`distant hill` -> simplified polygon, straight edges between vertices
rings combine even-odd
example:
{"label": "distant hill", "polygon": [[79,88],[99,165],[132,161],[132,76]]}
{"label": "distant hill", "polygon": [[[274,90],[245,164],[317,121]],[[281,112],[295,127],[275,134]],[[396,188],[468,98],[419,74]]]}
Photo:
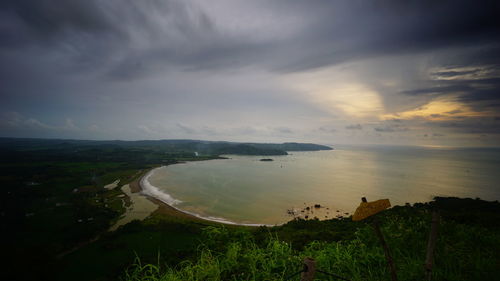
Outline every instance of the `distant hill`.
{"label": "distant hill", "polygon": [[197,153],[201,155],[219,155],[224,154],[247,155],[288,155],[287,151],[308,151],[331,150],[333,149],[327,146],[309,143],[299,143],[291,142],[279,144],[275,143],[247,143],[216,141],[190,140],[183,139],[177,140],[148,140],[132,141],[110,140],[103,141],[87,140],[47,139],[17,138],[0,138],[0,149],[4,150],[27,151],[39,150],[78,151],[90,149],[97,149],[114,150],[123,148],[132,149],[145,149],[170,153]]}
{"label": "distant hill", "polygon": [[332,150],[332,148],[328,146],[309,143],[305,143],[287,142],[288,143],[276,144],[251,144],[249,145],[254,145],[258,147],[265,148],[282,150],[287,151],[311,151],[328,150]]}

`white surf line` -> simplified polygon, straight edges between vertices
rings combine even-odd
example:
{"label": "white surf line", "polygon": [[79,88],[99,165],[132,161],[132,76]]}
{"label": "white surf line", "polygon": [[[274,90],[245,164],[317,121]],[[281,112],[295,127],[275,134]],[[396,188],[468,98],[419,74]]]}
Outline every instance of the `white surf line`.
{"label": "white surf line", "polygon": [[141,193],[147,196],[150,196],[161,201],[171,207],[178,211],[204,220],[233,225],[248,226],[267,226],[269,227],[283,225],[281,224],[269,224],[247,223],[239,223],[227,220],[223,218],[213,217],[210,216],[206,217],[199,214],[181,209],[174,205],[183,202],[174,198],[170,195],[160,190],[149,182],[149,177],[154,174],[155,171],[166,166],[162,166],[153,169],[146,174],[140,181],[139,183],[141,187]]}

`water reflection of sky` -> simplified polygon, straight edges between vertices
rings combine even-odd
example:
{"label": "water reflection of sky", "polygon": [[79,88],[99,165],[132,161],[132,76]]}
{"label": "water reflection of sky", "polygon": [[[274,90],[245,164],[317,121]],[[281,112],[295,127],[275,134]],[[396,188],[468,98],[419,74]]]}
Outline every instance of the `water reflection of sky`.
{"label": "water reflection of sky", "polygon": [[287,156],[271,157],[275,160],[271,162],[259,162],[260,157],[250,156],[233,156],[227,160],[214,160],[175,165],[160,170],[151,177],[151,182],[175,198],[184,201],[178,207],[207,216],[222,217],[233,221],[255,223],[276,223],[288,220],[286,210],[293,208],[302,208],[307,205],[319,204],[343,212],[352,212],[359,203],[361,197],[367,197],[369,201],[388,197],[393,204],[399,204],[429,201],[435,196],[479,197],[488,200],[500,200],[500,191],[495,187],[500,181],[500,177],[496,171],[500,166],[500,150],[450,149],[419,147],[374,147],[366,146],[358,148],[345,146],[332,151],[308,152],[293,152]]}

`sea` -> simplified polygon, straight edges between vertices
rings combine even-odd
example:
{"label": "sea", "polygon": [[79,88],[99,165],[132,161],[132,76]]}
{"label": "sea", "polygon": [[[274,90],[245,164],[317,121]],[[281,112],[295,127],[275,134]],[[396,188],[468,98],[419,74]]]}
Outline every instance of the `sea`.
{"label": "sea", "polygon": [[[235,224],[258,225],[279,225],[297,217],[311,219],[332,219],[351,215],[364,197],[369,201],[388,198],[392,205],[430,201],[437,196],[479,198],[490,201],[500,200],[500,148],[474,148],[370,145],[358,146],[340,145],[329,151],[291,152],[285,156],[248,156],[226,155],[227,159],[188,162],[157,168],[150,172],[142,181],[145,192],[184,212],[206,219]],[[274,161],[260,161],[269,157]]]}

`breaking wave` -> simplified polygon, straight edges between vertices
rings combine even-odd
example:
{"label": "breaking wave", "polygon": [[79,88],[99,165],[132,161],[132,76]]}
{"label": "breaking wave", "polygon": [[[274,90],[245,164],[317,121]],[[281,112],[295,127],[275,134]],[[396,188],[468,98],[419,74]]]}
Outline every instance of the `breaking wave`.
{"label": "breaking wave", "polygon": [[140,184],[142,188],[142,193],[148,196],[150,196],[159,200],[173,207],[175,205],[182,202],[182,201],[175,199],[168,194],[159,190],[157,187],[152,185],[149,181],[149,177],[154,173],[156,169],[160,169],[159,168],[155,168],[150,171],[141,179]]}
{"label": "breaking wave", "polygon": [[149,178],[153,175],[156,170],[166,166],[155,168],[150,171],[140,180],[140,184],[142,189],[141,193],[148,196],[155,198],[170,206],[180,212],[194,216],[202,219],[221,223],[234,225],[253,226],[275,226],[273,225],[265,224],[243,223],[239,223],[227,220],[223,218],[210,216],[203,216],[199,214],[181,209],[175,206],[176,205],[183,202],[182,201],[174,198],[168,194],[162,191],[157,187],[153,185],[149,182]]}

